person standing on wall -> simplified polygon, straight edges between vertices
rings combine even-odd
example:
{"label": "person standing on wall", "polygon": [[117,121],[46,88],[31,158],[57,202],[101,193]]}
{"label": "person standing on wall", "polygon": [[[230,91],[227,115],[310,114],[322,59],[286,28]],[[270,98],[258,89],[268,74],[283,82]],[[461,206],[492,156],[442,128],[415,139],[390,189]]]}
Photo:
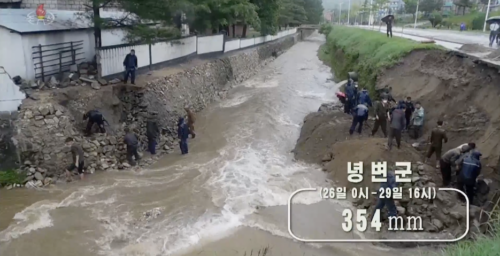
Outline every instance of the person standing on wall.
{"label": "person standing on wall", "polygon": [[135,73],[138,66],[138,62],[137,57],[135,54],[135,50],[132,49],[130,53],[126,55],[126,56],[123,62],[125,69],[124,83],[127,83],[129,75],[130,75],[132,84],[135,84],[135,77],[136,73]]}

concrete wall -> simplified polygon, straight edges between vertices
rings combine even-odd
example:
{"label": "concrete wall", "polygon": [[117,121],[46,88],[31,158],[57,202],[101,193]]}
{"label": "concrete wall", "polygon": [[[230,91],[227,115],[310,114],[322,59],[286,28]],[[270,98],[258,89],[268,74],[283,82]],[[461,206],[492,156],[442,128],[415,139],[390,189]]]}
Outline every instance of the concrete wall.
{"label": "concrete wall", "polygon": [[194,36],[186,38],[177,41],[169,42],[163,42],[152,45],[152,60],[152,64],[155,64],[163,62],[167,60],[171,60],[183,57],[191,54],[196,53],[196,42],[197,38]]}
{"label": "concrete wall", "polygon": [[10,33],[10,31],[0,26],[0,41],[1,39],[0,48],[0,66],[3,66],[7,72],[13,76],[19,75],[23,77],[26,77],[27,68],[25,62],[25,53],[23,47],[21,35],[14,33]]}
{"label": "concrete wall", "polygon": [[236,40],[227,41],[225,42],[225,46],[224,51],[227,52],[239,49],[240,47],[240,39],[236,39]]}
{"label": "concrete wall", "polygon": [[223,51],[224,40],[224,36],[222,35],[215,35],[213,36],[208,36],[198,37],[198,48],[197,50],[198,54],[202,54],[215,52],[219,52]]}
{"label": "concrete wall", "polygon": [[123,29],[115,28],[113,29],[107,29],[102,31],[101,34],[102,45],[103,47],[124,44],[124,40],[123,40],[127,34],[127,31]]}
{"label": "concrete wall", "polygon": [[149,45],[137,45],[135,46],[122,46],[114,48],[99,50],[98,58],[98,68],[100,68],[100,76],[106,76],[124,72],[123,61],[126,55],[134,48],[138,61],[138,68],[144,67],[149,65]]}
{"label": "concrete wall", "polygon": [[105,77],[109,76],[113,76],[123,72],[123,67],[122,63],[125,56],[131,49],[135,49],[139,60],[139,68],[150,65],[150,55],[152,65],[166,62],[188,56],[194,54],[201,54],[222,52],[226,52],[249,47],[260,44],[266,43],[296,33],[296,28],[281,32],[275,36],[271,36],[232,40],[225,42],[223,35],[205,36],[198,37],[194,36],[169,42],[156,43],[150,47],[147,44],[134,46],[126,46],[122,45],[114,47],[105,47],[97,50],[98,62],[98,66],[101,76]]}
{"label": "concrete wall", "polygon": [[16,85],[14,83],[11,79],[11,77],[8,72],[4,69],[0,67],[0,86],[1,90],[0,97],[0,112],[6,112],[17,111],[18,106],[22,103],[22,100],[26,98],[24,93],[20,91],[20,88]]}

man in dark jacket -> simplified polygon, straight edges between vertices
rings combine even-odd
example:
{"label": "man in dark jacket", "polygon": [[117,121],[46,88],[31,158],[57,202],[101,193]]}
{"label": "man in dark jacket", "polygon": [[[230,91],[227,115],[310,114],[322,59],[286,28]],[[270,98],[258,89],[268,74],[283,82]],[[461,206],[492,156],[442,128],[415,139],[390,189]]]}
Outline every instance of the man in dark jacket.
{"label": "man in dark jacket", "polygon": [[183,117],[179,117],[178,124],[178,137],[180,141],[179,144],[181,152],[181,154],[188,154],[188,145],[187,140],[190,134],[188,125],[186,124],[184,119]]}
{"label": "man in dark jacket", "polygon": [[354,110],[352,124],[349,131],[349,133],[351,136],[358,125],[358,133],[361,134],[363,124],[367,117],[368,113],[368,107],[364,104],[358,104]]}
{"label": "man in dark jacket", "polygon": [[[479,152],[474,150],[474,151],[467,155],[460,164],[461,168],[460,172],[457,178],[457,189],[458,189],[466,193],[471,205],[473,203],[476,181],[477,178],[481,172],[482,164],[481,166],[480,158],[482,154]],[[459,198],[464,201],[464,197],[459,194]]]}
{"label": "man in dark jacket", "polygon": [[344,112],[350,114],[352,109],[354,108],[355,100],[355,88],[353,83],[354,83],[352,79],[349,79],[345,87],[346,103],[347,108],[344,108]]}
{"label": "man in dark jacket", "polygon": [[130,53],[126,55],[126,56],[123,62],[123,66],[125,67],[125,74],[124,81],[126,84],[129,76],[130,75],[131,77],[131,83],[134,84],[135,84],[135,72],[138,66],[137,56],[135,54],[135,50],[132,49]]}
{"label": "man in dark jacket", "polygon": [[472,149],[467,145],[466,145],[459,148],[454,148],[448,151],[441,157],[440,162],[440,169],[442,176],[443,183],[443,187],[444,187],[448,186],[451,182],[452,168],[457,168],[458,170],[458,164],[462,161],[463,157],[462,156],[466,153],[470,151]]}
{"label": "man in dark jacket", "polygon": [[392,17],[389,17],[386,22],[387,28],[386,27],[387,37],[389,37],[389,35],[392,39],[392,25],[393,21]]}
{"label": "man in dark jacket", "polygon": [[[394,200],[392,196],[387,198],[386,194],[384,192],[384,197],[380,197],[380,193],[378,199],[377,204],[372,215],[371,219],[372,221],[377,210],[383,211],[382,210],[386,205],[388,209],[388,213],[389,217],[396,217],[397,215],[397,209],[395,205]],[[387,174],[387,181],[381,184],[380,188],[387,189],[387,188],[392,189],[394,189],[397,185],[394,174],[392,171],[388,171]]]}
{"label": "man in dark jacket", "polygon": [[372,107],[372,102],[370,97],[366,88],[363,88],[361,92],[359,93],[358,100],[358,104],[364,104],[369,107]]}
{"label": "man in dark jacket", "polygon": [[411,97],[407,97],[406,102],[405,100],[406,108],[405,113],[406,121],[406,125],[405,129],[409,129],[408,128],[410,124],[411,118],[415,109],[414,105],[412,101]]}
{"label": "man in dark jacket", "polygon": [[389,111],[388,107],[388,103],[386,99],[381,100],[383,101],[376,101],[374,105],[375,118],[375,122],[372,131],[372,136],[374,136],[378,130],[380,126],[384,136],[385,137],[387,137],[387,125],[388,111]]}
{"label": "man in dark jacket", "polygon": [[431,144],[427,153],[425,162],[427,163],[432,155],[433,154],[435,153],[436,157],[436,168],[440,168],[439,163],[440,158],[441,160],[441,155],[443,142],[447,143],[448,139],[445,131],[442,127],[443,123],[440,119],[437,123],[437,127],[436,127],[432,130],[431,135],[429,139],[430,144]]}
{"label": "man in dark jacket", "polygon": [[[140,157],[138,153],[139,141],[137,135],[132,132],[131,132],[129,128],[125,128],[125,130],[124,130],[126,134],[124,137],[124,142],[126,145],[127,155],[127,159],[130,165],[134,166],[136,165],[136,161],[140,161]],[[135,160],[134,162],[134,158],[135,156]]]}
{"label": "man in dark jacket", "polygon": [[88,120],[85,132],[86,132],[87,136],[92,134],[92,128],[94,124],[97,124],[101,133],[105,133],[106,131],[104,127],[105,123],[109,124],[98,110],[90,110],[83,115],[83,120],[89,119]]}
{"label": "man in dark jacket", "polygon": [[389,121],[390,121],[390,130],[388,140],[388,149],[391,151],[392,147],[393,140],[395,137],[397,145],[398,149],[400,148],[402,130],[406,127],[405,112],[405,106],[404,102],[400,101],[398,104],[397,108],[393,111]]}
{"label": "man in dark jacket", "polygon": [[156,113],[151,113],[149,118],[146,123],[146,135],[148,139],[148,149],[151,154],[154,155],[156,154],[156,146],[159,138],[160,132]]}

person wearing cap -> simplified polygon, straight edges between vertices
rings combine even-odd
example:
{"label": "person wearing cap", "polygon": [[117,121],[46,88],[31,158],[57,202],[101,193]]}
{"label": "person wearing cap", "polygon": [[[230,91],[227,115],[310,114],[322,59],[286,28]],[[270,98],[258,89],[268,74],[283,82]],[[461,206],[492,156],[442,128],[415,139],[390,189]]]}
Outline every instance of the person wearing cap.
{"label": "person wearing cap", "polygon": [[[475,190],[476,180],[481,172],[482,164],[481,166],[480,157],[483,155],[478,151],[474,150],[463,159],[459,164],[460,168],[460,172],[457,177],[457,189],[463,191],[467,196],[471,205],[473,202]],[[459,194],[459,198],[464,201],[464,197]]]}
{"label": "person wearing cap", "polygon": [[351,136],[354,132],[357,126],[358,127],[357,131],[360,135],[361,134],[364,121],[366,120],[368,113],[368,108],[366,104],[358,104],[354,110],[352,122],[352,124],[350,128],[349,133]]}
{"label": "person wearing cap", "polygon": [[155,112],[151,112],[148,119],[146,123],[146,136],[148,140],[148,149],[151,154],[154,155],[156,154],[156,147],[160,134],[160,129],[158,123],[157,117],[157,113]]}
{"label": "person wearing cap", "polygon": [[433,154],[435,154],[436,158],[436,168],[440,169],[439,162],[440,158],[441,160],[441,155],[443,143],[447,143],[448,139],[446,132],[443,128],[443,122],[444,121],[440,120],[437,123],[437,127],[436,127],[432,130],[431,135],[429,138],[430,146],[426,155],[425,163],[427,163]]}
{"label": "person wearing cap", "polygon": [[390,124],[390,130],[388,139],[388,143],[387,145],[389,150],[393,149],[392,148],[393,139],[395,138],[396,140],[397,146],[399,150],[401,143],[401,137],[403,129],[406,127],[405,110],[406,105],[405,105],[403,101],[400,101],[396,109],[392,111],[392,113],[389,120]]}
{"label": "person wearing cap", "polygon": [[443,183],[442,184],[444,187],[449,186],[451,182],[452,168],[458,169],[457,164],[461,162],[465,153],[469,152],[472,149],[467,145],[460,148],[454,148],[446,152],[441,158],[439,163],[442,176]]}
{"label": "person wearing cap", "polygon": [[387,129],[388,111],[389,111],[387,99],[382,99],[382,101],[376,101],[374,104],[375,122],[372,131],[372,136],[374,136],[378,130],[380,126],[384,137],[387,137]]}
{"label": "person wearing cap", "polygon": [[422,135],[423,130],[424,118],[425,112],[424,114],[424,109],[421,105],[420,102],[416,102],[415,106],[415,110],[413,113],[412,118],[412,122],[413,128],[415,132],[414,137],[414,139],[417,139],[421,137]]}

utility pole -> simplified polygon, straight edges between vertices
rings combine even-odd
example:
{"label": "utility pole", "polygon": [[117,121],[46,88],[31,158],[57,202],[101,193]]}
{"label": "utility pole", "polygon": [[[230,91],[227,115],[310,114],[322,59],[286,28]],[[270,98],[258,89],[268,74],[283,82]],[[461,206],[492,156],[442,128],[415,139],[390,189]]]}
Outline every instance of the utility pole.
{"label": "utility pole", "polygon": [[372,13],[373,5],[373,0],[370,0],[370,8],[369,21],[369,25],[372,25],[373,21]]}
{"label": "utility pole", "polygon": [[342,4],[343,3],[339,3],[339,26],[341,23],[341,12],[342,8],[341,10]]}
{"label": "utility pole", "polygon": [[488,0],[488,4],[486,14],[485,20],[483,28],[483,32],[487,31],[486,30],[487,18],[488,20],[489,12],[490,8],[491,0]]}
{"label": "utility pole", "polygon": [[349,3],[348,10],[348,14],[347,19],[348,17],[348,22],[347,22],[349,26],[350,24],[350,12],[351,4],[351,0],[349,0],[349,1],[348,5]]}
{"label": "utility pole", "polygon": [[417,19],[418,19],[418,15],[419,1],[417,1],[416,11],[415,14],[414,29],[416,29]]}

